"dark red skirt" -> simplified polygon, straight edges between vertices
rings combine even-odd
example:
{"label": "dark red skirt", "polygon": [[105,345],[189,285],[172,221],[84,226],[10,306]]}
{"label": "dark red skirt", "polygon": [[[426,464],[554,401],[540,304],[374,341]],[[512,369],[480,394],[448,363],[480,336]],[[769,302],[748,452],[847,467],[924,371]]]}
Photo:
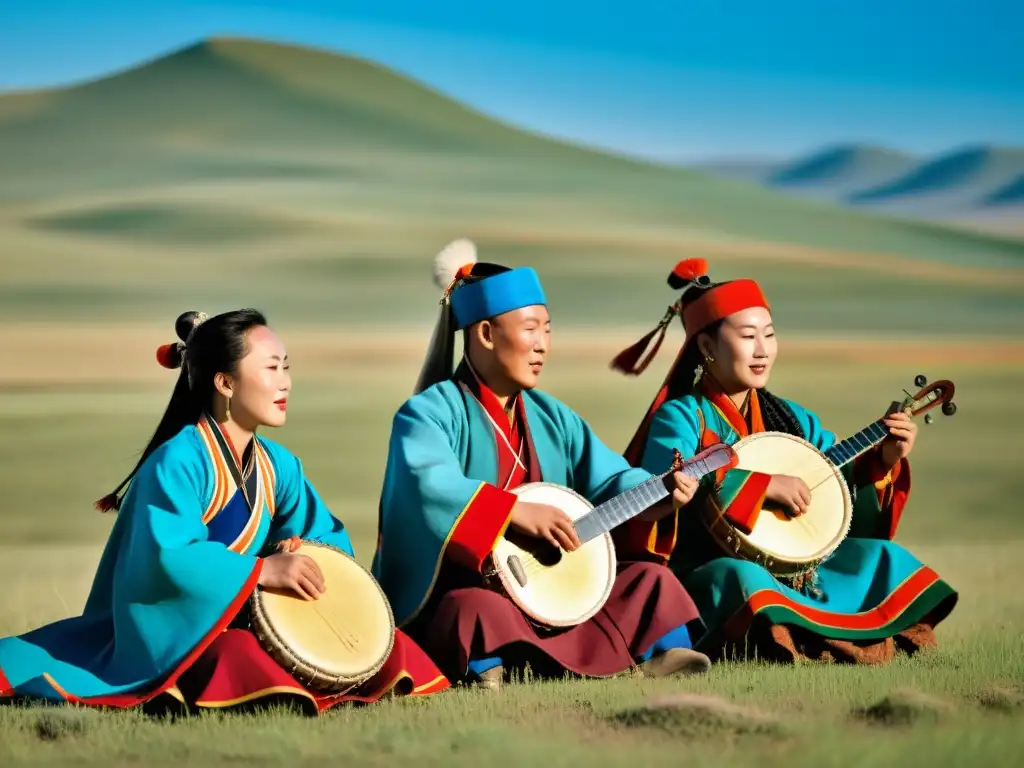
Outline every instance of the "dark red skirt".
{"label": "dark red skirt", "polygon": [[464,678],[469,660],[500,656],[507,667],[529,664],[533,673],[541,677],[560,676],[566,671],[588,677],[609,677],[633,668],[637,658],[668,632],[699,619],[698,610],[683,586],[668,568],[657,564],[636,562],[621,565],[610,596],[600,612],[585,623],[563,630],[538,630],[511,601],[499,593],[480,587],[455,588],[437,599],[432,610],[422,616],[410,630],[410,635],[419,642],[449,679]]}
{"label": "dark red skirt", "polygon": [[419,646],[400,630],[396,631],[394,647],[385,664],[376,675],[356,689],[344,694],[324,695],[305,687],[286,671],[264,650],[255,636],[247,629],[229,629],[224,631],[178,679],[176,686],[164,693],[189,708],[212,709],[250,708],[266,703],[293,703],[310,714],[317,714],[343,702],[372,703],[387,695],[418,696],[434,693],[449,687],[449,682]]}

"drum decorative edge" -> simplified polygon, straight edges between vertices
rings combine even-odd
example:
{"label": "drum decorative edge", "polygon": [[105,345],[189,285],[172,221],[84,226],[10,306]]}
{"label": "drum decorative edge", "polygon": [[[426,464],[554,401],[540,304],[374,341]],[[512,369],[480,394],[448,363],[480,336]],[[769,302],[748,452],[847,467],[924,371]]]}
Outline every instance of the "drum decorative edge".
{"label": "drum decorative edge", "polygon": [[[594,617],[605,605],[614,587],[614,578],[609,578],[601,596],[594,607],[580,618],[569,621],[549,621],[536,618],[523,606],[513,599],[516,604],[532,624],[542,630],[552,631],[580,625]],[[518,496],[521,492],[540,487],[549,487],[576,497],[584,503],[591,511],[595,506],[575,490],[552,482],[538,481],[521,485],[509,491]],[[600,538],[604,540],[609,561],[609,574],[614,576],[617,566],[617,558],[613,542],[609,533],[605,532]],[[494,569],[503,591],[510,600],[514,592],[509,588],[504,566],[500,566],[495,562]]]}
{"label": "drum decorative edge", "polygon": [[338,695],[355,688],[370,679],[382,669],[393,650],[395,641],[395,623],[393,610],[382,588],[370,571],[353,557],[339,548],[320,542],[302,540],[301,546],[312,546],[334,551],[346,557],[367,574],[383,600],[387,610],[391,626],[386,651],[380,660],[355,680],[342,682],[328,682],[313,664],[296,652],[289,650],[288,654],[294,658],[280,658],[285,655],[279,649],[287,646],[271,625],[259,597],[262,588],[257,587],[249,599],[254,621],[250,621],[251,628],[260,640],[266,651],[292,675],[299,671],[308,679],[305,683],[308,687]]}
{"label": "drum decorative edge", "polygon": [[[834,556],[840,545],[847,537],[852,526],[852,513],[844,516],[845,520],[840,534],[835,537],[833,547],[825,554],[802,563],[767,555],[729,522],[711,493],[701,511],[701,516],[713,540],[727,556],[742,559],[762,566],[774,576],[785,578],[793,578],[810,573]],[[800,443],[821,456],[833,470],[833,476],[838,480],[843,496],[848,508],[852,507],[852,498],[848,487],[837,466],[827,458],[822,451],[803,438],[783,432],[760,432],[743,438],[733,446],[736,450],[742,443],[763,437],[784,438]]]}

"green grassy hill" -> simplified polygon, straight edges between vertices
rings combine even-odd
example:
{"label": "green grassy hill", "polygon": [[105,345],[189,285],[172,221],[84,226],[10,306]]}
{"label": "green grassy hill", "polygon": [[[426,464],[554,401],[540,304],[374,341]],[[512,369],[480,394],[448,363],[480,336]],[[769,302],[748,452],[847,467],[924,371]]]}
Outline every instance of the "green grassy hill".
{"label": "green grassy hill", "polygon": [[[420,84],[370,63],[324,52],[253,41],[218,38],[100,80],[43,93],[0,95],[0,246],[8,255],[0,266],[0,317],[134,319],[198,304],[207,307],[256,302],[299,323],[422,322],[434,313],[428,261],[443,243],[463,234],[478,240],[484,257],[541,267],[567,323],[643,323],[665,302],[664,276],[679,257],[709,256],[718,278],[748,273],[771,284],[780,302],[797,306],[790,318],[798,327],[951,332],[1024,329],[1019,293],[1024,272],[1024,243],[857,213],[698,173],[611,156],[500,124]],[[1010,270],[1009,279],[961,280],[965,268]],[[963,307],[934,311],[952,284]],[[876,301],[899,297],[892,316],[873,313]]]}

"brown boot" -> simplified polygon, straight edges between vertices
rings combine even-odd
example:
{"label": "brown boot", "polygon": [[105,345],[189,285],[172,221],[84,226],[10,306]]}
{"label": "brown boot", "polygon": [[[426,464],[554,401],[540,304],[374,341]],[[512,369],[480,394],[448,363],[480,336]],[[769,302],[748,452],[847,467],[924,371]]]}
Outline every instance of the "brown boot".
{"label": "brown boot", "polygon": [[502,665],[491,668],[479,674],[478,678],[474,683],[474,687],[495,691],[500,690],[502,685],[504,670]]}
{"label": "brown boot", "polygon": [[672,676],[688,676],[706,673],[710,669],[711,663],[709,657],[702,653],[689,649],[673,648],[649,659],[640,665],[640,671],[644,677],[657,678]]}

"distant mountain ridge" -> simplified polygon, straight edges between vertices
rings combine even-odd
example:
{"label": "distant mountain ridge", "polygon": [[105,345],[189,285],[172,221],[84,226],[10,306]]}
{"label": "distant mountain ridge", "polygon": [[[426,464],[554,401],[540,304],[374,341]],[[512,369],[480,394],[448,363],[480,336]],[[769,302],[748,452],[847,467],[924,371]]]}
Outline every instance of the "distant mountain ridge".
{"label": "distant mountain ridge", "polygon": [[910,170],[916,163],[916,158],[909,154],[877,146],[845,144],[827,148],[776,170],[768,176],[767,182],[770,186],[799,188],[807,186],[820,186],[830,188],[838,195],[842,195],[853,189],[859,189],[896,178]]}
{"label": "distant mountain ridge", "polygon": [[691,167],[728,178],[739,178],[790,194],[855,207],[938,218],[995,212],[1024,204],[1024,148],[977,145],[957,148],[934,156],[923,157],[881,146],[848,143],[827,147],[787,162],[738,165],[747,173],[734,173],[731,161],[723,159],[712,164],[692,163]]}

